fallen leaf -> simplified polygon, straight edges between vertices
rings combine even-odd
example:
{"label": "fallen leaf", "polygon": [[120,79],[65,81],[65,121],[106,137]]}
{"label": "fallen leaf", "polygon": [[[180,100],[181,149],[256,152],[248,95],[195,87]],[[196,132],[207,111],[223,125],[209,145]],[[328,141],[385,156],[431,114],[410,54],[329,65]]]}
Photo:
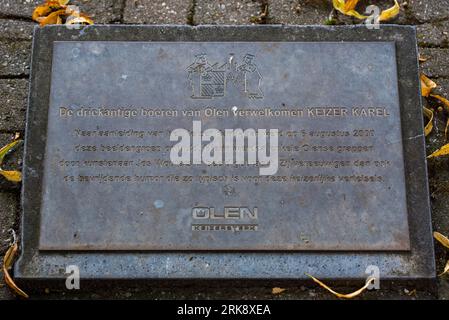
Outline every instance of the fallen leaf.
{"label": "fallen leaf", "polygon": [[419,62],[425,62],[429,59],[428,58],[421,55],[419,55]]}
{"label": "fallen leaf", "polygon": [[437,99],[443,103],[448,109],[449,111],[449,100],[439,95],[430,94],[430,96]]}
{"label": "fallen leaf", "polygon": [[65,7],[65,5],[61,3],[65,2],[68,3],[69,1],[62,0],[58,1],[51,0],[47,0],[45,4],[37,6],[34,10],[32,14],[32,19],[35,21],[40,22],[47,16],[54,11],[60,10],[61,9]]}
{"label": "fallen leaf", "polygon": [[46,17],[40,21],[40,26],[43,26],[51,24],[58,24],[58,22],[60,22],[59,24],[62,24],[62,21],[61,16],[67,15],[66,14],[66,10],[64,9],[62,9],[51,13]]}
{"label": "fallen leaf", "polygon": [[427,157],[428,159],[443,156],[449,154],[449,144],[446,144],[436,151],[432,153],[432,154]]}
{"label": "fallen leaf", "polygon": [[68,17],[65,24],[69,25],[74,24],[87,24],[91,25],[94,24],[93,20],[89,17],[81,14],[80,16],[73,16],[73,15]]}
{"label": "fallen leaf", "polygon": [[272,288],[272,294],[275,294],[273,295],[279,294],[285,291],[286,291],[286,289],[277,287],[273,287],[275,288]]}
{"label": "fallen leaf", "polygon": [[445,236],[442,234],[438,232],[434,232],[433,234],[434,238],[438,241],[444,246],[449,249],[449,239]]}
{"label": "fallen leaf", "polygon": [[88,16],[80,12],[78,6],[68,5],[70,1],[68,0],[47,0],[46,3],[35,8],[32,15],[32,19],[40,23],[40,26],[43,26],[53,24],[66,24],[70,25],[75,24],[94,24],[93,20]]}
{"label": "fallen leaf", "polygon": [[0,174],[4,176],[7,180],[14,182],[20,182],[22,179],[21,172],[17,171],[10,171],[0,170]]}
{"label": "fallen leaf", "polygon": [[447,136],[449,127],[449,118],[448,118],[446,123],[445,130],[445,140],[447,140]]}
{"label": "fallen leaf", "polygon": [[[0,168],[0,175],[3,175],[7,180],[15,182],[20,182],[21,180],[21,173],[18,171],[7,171],[3,170]],[[0,167],[1,165],[5,156],[11,151],[12,151],[14,147],[22,141],[23,140],[14,140],[14,141],[8,144],[0,149]]]}
{"label": "fallen leaf", "polygon": [[[333,4],[334,8],[345,15],[352,16],[358,19],[363,20],[367,19],[368,17],[357,12],[355,9],[359,1],[360,0],[333,0]],[[400,7],[398,2],[395,0],[394,1],[395,4],[392,7],[382,11],[379,16],[379,21],[385,21],[393,18],[397,16],[400,11]]]}
{"label": "fallen leaf", "polygon": [[322,287],[330,292],[339,298],[347,299],[351,299],[359,295],[364,292],[375,279],[374,277],[369,277],[363,287],[359,289],[354,292],[347,294],[342,294],[335,291],[325,284],[316,278],[308,274],[305,275],[309,276],[315,282],[317,283]]}
{"label": "fallen leaf", "polygon": [[407,295],[409,296],[416,295],[417,291],[418,290],[414,289],[410,291]]}
{"label": "fallen leaf", "polygon": [[23,140],[16,140],[6,145],[0,149],[0,166],[3,161],[4,158],[8,152],[12,151],[13,148]]}
{"label": "fallen leaf", "polygon": [[427,97],[431,94],[432,90],[437,87],[437,84],[427,77],[427,76],[423,74],[422,73],[420,77],[421,83],[421,92],[422,96]]}
{"label": "fallen leaf", "polygon": [[16,255],[18,250],[18,246],[17,243],[13,243],[7,251],[4,257],[3,262],[3,271],[5,283],[18,295],[26,298],[30,297],[27,294],[16,285],[9,273],[9,270],[12,266]]}
{"label": "fallen leaf", "polygon": [[333,4],[334,8],[343,14],[346,15],[355,17],[361,20],[365,20],[369,17],[367,16],[362,15],[355,10],[354,11],[355,7],[359,1],[360,0],[348,0],[347,2],[344,0],[333,0]]}
{"label": "fallen leaf", "polygon": [[449,260],[448,260],[445,267],[443,272],[437,276],[442,276],[449,272]]}
{"label": "fallen leaf", "polygon": [[424,107],[423,110],[423,111],[425,115],[429,120],[425,127],[425,136],[426,136],[431,133],[431,132],[433,129],[433,122],[434,114],[432,110],[428,108]]}
{"label": "fallen leaf", "polygon": [[380,16],[379,17],[379,21],[384,21],[389,20],[395,17],[399,14],[400,10],[400,7],[398,2],[396,1],[398,0],[393,0],[395,1],[395,5],[392,7],[381,12]]}
{"label": "fallen leaf", "polygon": [[46,4],[42,5],[41,5],[35,8],[32,14],[32,19],[35,21],[39,21],[39,18],[46,16],[51,13],[52,9]]}

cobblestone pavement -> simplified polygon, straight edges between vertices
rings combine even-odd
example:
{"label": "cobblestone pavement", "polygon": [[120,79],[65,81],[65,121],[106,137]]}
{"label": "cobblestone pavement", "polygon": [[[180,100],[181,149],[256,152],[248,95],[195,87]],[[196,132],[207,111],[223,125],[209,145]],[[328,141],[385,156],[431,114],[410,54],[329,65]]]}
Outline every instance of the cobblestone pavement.
{"label": "cobblestone pavement", "polygon": [[[323,24],[331,11],[331,0],[158,0],[72,0],[72,4],[79,5],[83,11],[91,15],[97,24],[188,24],[192,25],[207,24]],[[0,0],[0,144],[4,144],[17,132],[23,133],[25,125],[25,115],[29,73],[30,51],[34,23],[30,18],[34,7],[44,0]],[[260,298],[293,299],[334,298],[319,288],[281,284],[288,289],[283,294],[274,296],[270,293],[272,285],[236,283],[229,286],[211,283],[182,286],[176,286],[171,283],[161,283],[156,286],[150,285],[143,288],[129,289],[114,288],[110,290],[99,289],[88,292],[69,293],[35,289],[31,296],[38,298],[225,298],[245,299]],[[417,25],[420,50],[422,55],[429,58],[422,66],[422,70],[440,84],[439,93],[449,96],[449,0],[400,0],[402,11],[400,16],[390,23]],[[447,158],[429,161],[429,169],[434,229],[449,235],[449,162]],[[19,186],[0,179],[0,256],[4,255],[9,237],[8,228],[19,229]],[[415,292],[413,287],[399,286],[365,294],[361,298],[372,299],[403,299],[430,298],[449,299],[449,281],[439,279],[437,293],[419,290]],[[444,143],[444,128],[447,115],[444,111],[436,114],[436,131],[427,139],[429,152],[433,151]],[[21,166],[21,148],[6,161],[5,168],[17,168]],[[440,246],[436,244],[437,266],[441,271],[449,255]],[[0,299],[9,299],[13,297],[0,279]],[[383,7],[391,6],[392,0],[362,1],[360,7],[374,2]],[[337,15],[338,21],[345,24],[358,23],[354,19]]]}

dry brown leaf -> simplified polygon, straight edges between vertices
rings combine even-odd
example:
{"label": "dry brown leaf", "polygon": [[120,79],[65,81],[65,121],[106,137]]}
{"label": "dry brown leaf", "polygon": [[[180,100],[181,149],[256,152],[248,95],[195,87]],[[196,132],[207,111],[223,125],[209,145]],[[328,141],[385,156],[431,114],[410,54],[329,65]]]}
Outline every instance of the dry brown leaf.
{"label": "dry brown leaf", "polygon": [[346,299],[351,299],[358,296],[359,295],[364,292],[375,279],[374,277],[369,277],[363,287],[359,289],[354,292],[347,294],[342,294],[335,291],[325,284],[316,278],[308,274],[305,275],[309,276],[315,282],[319,284],[322,287],[339,298]]}
{"label": "dry brown leaf", "polygon": [[272,288],[272,294],[275,294],[273,295],[279,294],[285,291],[286,291],[286,289],[277,287],[273,287],[275,288]]}
{"label": "dry brown leaf", "polygon": [[448,260],[444,269],[442,273],[437,276],[442,276],[449,272],[449,260]]}
{"label": "dry brown leaf", "polygon": [[26,298],[30,297],[27,294],[16,285],[9,273],[9,270],[12,266],[16,255],[18,250],[18,246],[17,243],[13,243],[7,251],[4,257],[3,264],[3,271],[5,283],[18,295]]}
{"label": "dry brown leaf", "polygon": [[425,127],[425,136],[426,136],[431,133],[431,132],[433,129],[433,122],[434,114],[432,110],[428,108],[424,107],[423,110],[423,111],[425,115],[429,120]]}
{"label": "dry brown leaf", "polygon": [[419,55],[419,62],[425,62],[429,59],[428,58],[421,55]]}
{"label": "dry brown leaf", "polygon": [[427,97],[431,94],[432,90],[437,87],[437,84],[427,77],[427,76],[423,74],[422,73],[420,77],[421,83],[421,92],[422,96]]}
{"label": "dry brown leaf", "polygon": [[445,236],[442,234],[438,232],[434,232],[433,234],[434,238],[438,241],[444,246],[449,249],[449,239]]}

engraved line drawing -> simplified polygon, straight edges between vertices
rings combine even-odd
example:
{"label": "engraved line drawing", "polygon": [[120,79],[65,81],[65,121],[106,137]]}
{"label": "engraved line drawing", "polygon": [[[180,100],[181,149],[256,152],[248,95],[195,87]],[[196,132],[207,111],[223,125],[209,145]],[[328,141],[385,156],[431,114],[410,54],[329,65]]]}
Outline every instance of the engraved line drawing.
{"label": "engraved line drawing", "polygon": [[228,62],[221,64],[218,63],[210,64],[205,53],[195,54],[195,61],[190,65],[186,69],[192,92],[191,98],[196,99],[212,99],[218,97],[224,97],[228,89],[232,86],[236,87],[240,92],[244,94],[250,99],[263,99],[263,94],[261,88],[262,75],[254,61],[256,56],[248,53],[243,56],[241,64],[237,64],[233,52],[229,56]]}

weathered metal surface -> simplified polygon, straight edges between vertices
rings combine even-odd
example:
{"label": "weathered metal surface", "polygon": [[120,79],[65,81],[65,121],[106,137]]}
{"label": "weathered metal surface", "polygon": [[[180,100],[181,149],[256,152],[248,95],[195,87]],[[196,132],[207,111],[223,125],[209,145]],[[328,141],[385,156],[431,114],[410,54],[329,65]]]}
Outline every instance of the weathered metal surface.
{"label": "weathered metal surface", "polygon": [[[324,278],[346,279],[363,278],[367,265],[379,266],[384,279],[431,279],[434,275],[434,267],[428,197],[426,193],[426,175],[415,35],[414,28],[385,26],[378,30],[369,30],[362,27],[148,27],[87,27],[80,31],[56,27],[38,29],[35,35],[33,71],[28,120],[24,183],[23,254],[15,271],[18,278],[62,278],[67,264],[77,264],[85,277],[102,279],[121,278],[303,278],[305,271]],[[92,144],[92,137],[75,135],[75,129],[94,130],[99,126],[107,129],[170,130],[177,128],[191,129],[193,118],[135,119],[99,119],[95,117],[59,118],[60,107],[81,108],[101,105],[132,108],[175,107],[179,110],[204,106],[245,109],[329,106],[348,108],[350,116],[243,119],[199,116],[204,128],[257,128],[288,130],[348,131],[352,137],[296,137],[280,136],[279,145],[294,144],[373,146],[369,155],[338,153],[331,157],[328,151],[280,153],[280,158],[303,160],[389,161],[388,167],[296,168],[281,166],[273,177],[315,175],[349,176],[354,175],[383,176],[378,183],[290,183],[195,183],[67,183],[61,178],[82,175],[109,174],[110,170],[60,166],[57,161],[109,158],[113,160],[134,160],[136,155],[73,151],[76,144]],[[253,54],[262,79],[259,90],[252,90],[251,98],[240,89],[223,96],[219,83],[197,91],[189,85],[188,71],[198,53],[206,53],[211,63],[227,62],[231,52],[240,63],[245,53]],[[232,211],[258,208],[257,232],[192,231],[192,208],[213,208],[221,214],[226,206]],[[165,175],[170,172],[195,177],[202,175],[260,175],[257,168],[210,167],[199,165],[184,168],[116,169],[131,175]],[[136,144],[141,138],[97,138],[93,141],[100,144]],[[379,107],[370,118],[352,114],[353,107]],[[165,135],[151,144],[168,146],[160,156],[166,156],[170,146]],[[373,128],[374,134],[355,138],[353,130],[370,133]],[[198,224],[217,223],[203,220]],[[245,218],[241,224],[252,222]]]}
{"label": "weathered metal surface", "polygon": [[[393,42],[336,43],[328,42],[97,42],[54,42],[41,220],[40,249],[119,250],[152,249],[195,250],[408,250],[409,246],[395,49]],[[208,129],[279,129],[279,168],[274,175],[261,176],[258,166],[249,164],[244,166],[195,164],[183,166],[170,163],[170,149],[176,142],[170,140],[170,132],[178,128],[192,130],[193,121],[201,121],[201,133]],[[191,109],[200,114],[191,116]]]}

